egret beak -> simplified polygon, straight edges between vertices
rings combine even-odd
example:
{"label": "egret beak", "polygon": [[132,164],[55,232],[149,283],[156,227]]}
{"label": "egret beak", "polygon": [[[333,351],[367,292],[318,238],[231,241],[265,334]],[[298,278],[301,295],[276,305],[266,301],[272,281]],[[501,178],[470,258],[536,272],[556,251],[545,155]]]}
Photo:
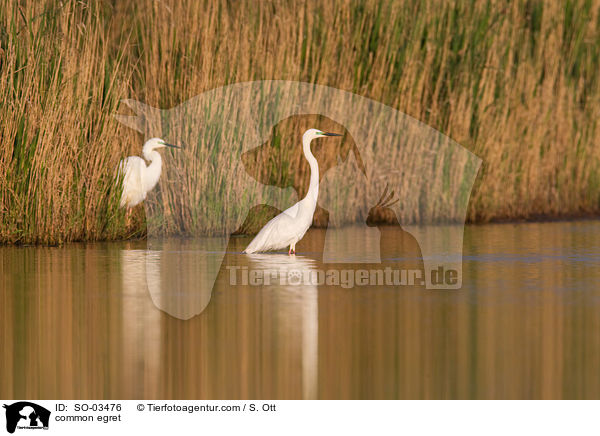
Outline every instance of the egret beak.
{"label": "egret beak", "polygon": [[328,136],[344,136],[341,134],[333,133],[323,132],[323,135]]}
{"label": "egret beak", "polygon": [[182,148],[179,146],[175,145],[164,142],[163,141],[163,145],[174,148]]}

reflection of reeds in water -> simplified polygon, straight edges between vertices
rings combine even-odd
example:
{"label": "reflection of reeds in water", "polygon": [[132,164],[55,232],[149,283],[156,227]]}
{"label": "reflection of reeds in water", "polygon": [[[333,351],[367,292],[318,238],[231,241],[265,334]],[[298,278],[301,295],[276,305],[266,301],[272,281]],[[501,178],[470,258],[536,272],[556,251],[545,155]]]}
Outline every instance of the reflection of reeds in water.
{"label": "reflection of reeds in water", "polygon": [[[312,397],[316,373],[318,398],[598,398],[600,394],[600,322],[597,257],[600,235],[597,222],[529,225],[488,225],[468,228],[465,237],[464,285],[461,291],[436,291],[406,288],[394,290],[376,287],[347,289],[318,285],[318,300],[293,290],[230,285],[227,265],[250,266],[247,257],[236,254],[249,238],[235,238],[224,261],[210,303],[202,314],[187,321],[177,320],[138,300],[144,319],[135,323],[122,272],[131,269],[129,259],[123,264],[122,245],[96,245],[58,248],[0,247],[0,398],[135,398],[222,399],[293,398]],[[158,329],[151,342],[141,325]],[[307,251],[313,251],[310,230],[305,241]],[[318,325],[318,339],[307,327]],[[312,317],[318,301],[318,321]],[[147,367],[148,358],[159,364]],[[308,362],[319,362],[316,370]],[[312,267],[323,267],[317,260]]]}
{"label": "reflection of reeds in water", "polygon": [[[468,217],[473,220],[598,212],[600,194],[599,151],[596,139],[599,114],[598,21],[599,2],[579,0],[572,2],[422,2],[306,2],[218,2],[208,7],[202,2],[141,0],[135,3],[26,1],[3,0],[0,6],[0,99],[3,103],[0,156],[0,241],[58,242],[79,239],[127,237],[128,233],[111,189],[113,171],[121,156],[138,154],[142,140],[112,118],[121,98],[135,98],[161,108],[173,107],[209,89],[236,82],[277,78],[325,84],[379,100],[439,129],[483,158],[485,165],[472,197]],[[405,162],[399,150],[388,150],[392,167],[401,168]],[[237,140],[235,127],[225,126],[213,133]],[[166,203],[175,217],[180,209],[175,200]],[[168,191],[169,177],[161,181],[161,190]],[[457,177],[444,168],[440,177]],[[207,175],[194,175],[195,182],[202,183]],[[164,201],[175,195],[166,191]]]}
{"label": "reflection of reeds in water", "polygon": [[201,313],[210,302],[213,285],[219,271],[224,252],[225,244],[223,238],[205,238],[201,240],[176,239],[161,241],[152,240],[151,249],[144,252],[145,270],[145,280],[147,284],[147,290],[152,301],[156,306],[168,314],[178,319],[186,320]]}
{"label": "reflection of reeds in water", "polygon": [[16,398],[26,394],[29,398],[79,398],[118,397],[117,391],[123,387],[106,381],[120,373],[122,360],[121,337],[120,293],[116,292],[120,287],[117,250],[88,249],[81,246],[68,249],[39,249],[25,248],[5,250],[0,257],[3,266],[1,286],[2,299],[0,320],[2,335],[0,370],[3,374],[0,395],[6,398]]}
{"label": "reflection of reeds in water", "polygon": [[[528,224],[519,226],[503,225],[469,228],[466,239],[467,255],[481,255],[483,259],[465,262],[465,275],[472,278],[466,283],[470,298],[470,321],[475,327],[472,345],[479,356],[469,362],[472,381],[470,395],[482,398],[597,398],[600,387],[600,374],[592,369],[600,364],[600,348],[597,283],[599,276],[592,253],[596,252],[600,242],[595,223],[575,223]],[[528,373],[522,368],[531,368]],[[486,389],[481,383],[485,380]]]}

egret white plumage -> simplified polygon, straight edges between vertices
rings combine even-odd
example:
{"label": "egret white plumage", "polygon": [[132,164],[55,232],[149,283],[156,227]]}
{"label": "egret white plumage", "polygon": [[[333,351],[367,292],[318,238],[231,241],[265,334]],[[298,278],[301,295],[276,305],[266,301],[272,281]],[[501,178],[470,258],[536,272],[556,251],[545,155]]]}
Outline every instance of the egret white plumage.
{"label": "egret white plumage", "polygon": [[[147,193],[155,187],[160,177],[162,168],[162,160],[161,156],[155,149],[167,147],[181,148],[175,145],[167,143],[159,138],[152,138],[145,143],[142,150],[143,159],[137,156],[130,156],[120,161],[118,169],[120,178],[122,176],[122,187],[123,189],[119,206],[131,208],[142,202],[146,197]],[[145,160],[151,162],[147,167]]]}
{"label": "egret white plumage", "polygon": [[288,254],[294,254],[296,243],[302,238],[309,228],[312,222],[317,203],[319,188],[319,172],[318,163],[311,151],[310,144],[313,139],[325,136],[343,136],[339,134],[323,132],[317,129],[309,129],[302,136],[303,152],[310,166],[310,183],[308,192],[304,198],[269,221],[260,231],[243,252],[247,254],[280,249],[289,246]]}

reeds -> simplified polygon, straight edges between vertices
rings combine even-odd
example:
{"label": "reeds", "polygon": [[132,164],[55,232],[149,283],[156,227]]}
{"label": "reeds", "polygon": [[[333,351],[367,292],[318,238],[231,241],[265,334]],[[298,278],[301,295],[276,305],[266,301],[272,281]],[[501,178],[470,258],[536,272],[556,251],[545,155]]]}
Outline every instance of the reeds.
{"label": "reeds", "polygon": [[[170,108],[214,87],[249,80],[280,79],[313,82],[357,93],[390,105],[436,128],[484,159],[469,205],[469,221],[596,214],[600,208],[600,170],[597,123],[600,113],[600,27],[599,1],[480,1],[330,2],[322,1],[216,2],[142,0],[135,2],[27,1],[1,0],[0,23],[0,241],[53,243],[75,240],[121,238],[144,232],[143,209],[138,208],[134,222],[129,227],[117,207],[118,193],[114,188],[114,169],[121,156],[139,154],[143,138],[118,123],[111,115],[127,111],[118,104],[123,97],[137,99],[155,107]],[[178,216],[177,209],[167,215]]]}
{"label": "reeds", "polygon": [[0,201],[2,217],[0,240],[8,242],[31,242],[58,243],[69,240],[112,238],[126,234],[118,225],[115,195],[109,195],[113,186],[114,169],[122,150],[116,144],[124,139],[123,130],[110,115],[116,110],[119,99],[126,91],[128,78],[123,75],[123,51],[111,47],[103,11],[97,3],[64,2],[29,3],[5,2],[0,11],[1,44],[3,53],[0,74],[0,98],[2,105],[0,128]]}

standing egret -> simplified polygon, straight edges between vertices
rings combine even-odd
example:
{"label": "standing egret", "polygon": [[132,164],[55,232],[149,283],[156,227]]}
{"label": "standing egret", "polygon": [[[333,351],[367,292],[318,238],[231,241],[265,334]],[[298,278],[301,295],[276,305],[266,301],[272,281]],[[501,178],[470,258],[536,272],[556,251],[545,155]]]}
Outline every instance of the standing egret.
{"label": "standing egret", "polygon": [[289,246],[288,254],[295,254],[295,245],[304,235],[312,223],[313,217],[317,203],[319,186],[319,172],[318,163],[311,151],[310,144],[313,139],[325,136],[343,136],[335,133],[326,133],[316,129],[309,129],[303,135],[302,139],[304,155],[310,166],[310,185],[306,196],[301,200],[272,219],[264,226],[243,252],[247,254],[279,249]]}
{"label": "standing egret", "polygon": [[[166,143],[161,138],[152,138],[145,143],[142,150],[143,159],[137,156],[130,156],[120,161],[119,166],[119,175],[123,178],[122,186],[123,190],[120,202],[120,207],[124,207],[131,208],[142,202],[146,197],[147,193],[155,187],[161,175],[162,163],[162,159],[160,154],[154,149],[167,147],[180,148],[178,146]],[[147,166],[144,160],[145,159],[151,163]]]}

